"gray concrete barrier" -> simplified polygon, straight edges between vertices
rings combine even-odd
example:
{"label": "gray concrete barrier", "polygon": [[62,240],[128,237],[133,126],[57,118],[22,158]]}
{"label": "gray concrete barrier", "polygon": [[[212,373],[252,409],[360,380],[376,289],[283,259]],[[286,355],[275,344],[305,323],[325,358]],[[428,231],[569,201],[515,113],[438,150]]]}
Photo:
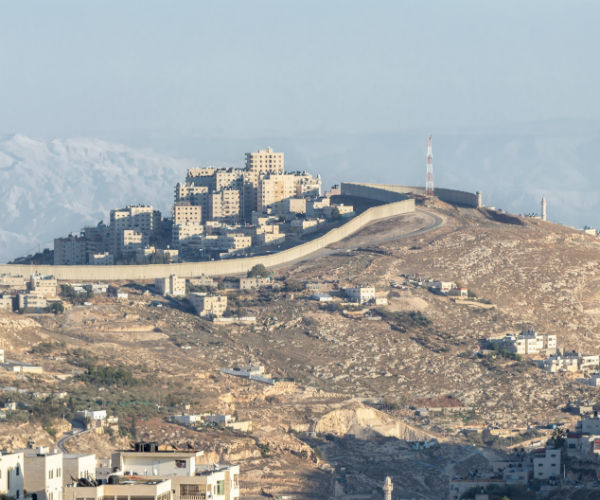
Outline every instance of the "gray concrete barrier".
{"label": "gray concrete barrier", "polygon": [[[390,202],[408,198],[410,194],[425,195],[425,187],[363,183],[342,183],[341,186],[342,195],[359,197],[371,199],[388,203]],[[481,193],[473,193],[457,190],[441,188],[435,188],[434,193],[437,198],[448,203],[477,208],[481,206]]]}
{"label": "gray concrete barrier", "polygon": [[333,229],[322,236],[297,246],[270,255],[202,262],[191,262],[171,264],[96,266],[90,265],[73,266],[31,265],[16,265],[6,264],[0,265],[0,273],[10,273],[28,276],[36,272],[46,275],[55,275],[59,280],[72,281],[108,281],[131,280],[136,281],[151,280],[176,274],[181,277],[214,276],[222,276],[244,274],[257,264],[262,264],[268,268],[287,264],[304,258],[320,249],[337,242],[351,235],[367,225],[389,217],[415,212],[415,199],[404,199],[369,208],[341,226]]}

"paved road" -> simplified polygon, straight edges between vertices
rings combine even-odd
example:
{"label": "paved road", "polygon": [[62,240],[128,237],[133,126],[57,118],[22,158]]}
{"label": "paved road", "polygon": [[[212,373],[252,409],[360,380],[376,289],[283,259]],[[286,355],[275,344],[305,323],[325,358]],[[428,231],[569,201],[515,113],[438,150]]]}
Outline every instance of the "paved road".
{"label": "paved road", "polygon": [[[328,247],[316,251],[311,254],[300,259],[277,266],[276,268],[285,268],[306,261],[345,251],[349,251],[368,246],[377,245],[408,238],[429,232],[437,229],[442,226],[445,222],[444,218],[432,212],[417,207],[415,214],[421,216],[425,219],[422,225],[414,229],[404,231],[402,227],[403,223],[402,221],[414,214],[407,214],[384,219],[364,228],[342,240]],[[372,230],[375,227],[384,225],[395,219],[398,221],[398,225],[392,228],[388,228],[378,232]],[[410,227],[412,224],[405,224]]]}
{"label": "paved road", "polygon": [[78,435],[82,434],[86,432],[89,432],[89,429],[87,430],[83,428],[74,428],[73,430],[66,434],[58,440],[56,445],[59,450],[64,453],[68,453],[67,452],[64,447],[65,442],[70,439]]}

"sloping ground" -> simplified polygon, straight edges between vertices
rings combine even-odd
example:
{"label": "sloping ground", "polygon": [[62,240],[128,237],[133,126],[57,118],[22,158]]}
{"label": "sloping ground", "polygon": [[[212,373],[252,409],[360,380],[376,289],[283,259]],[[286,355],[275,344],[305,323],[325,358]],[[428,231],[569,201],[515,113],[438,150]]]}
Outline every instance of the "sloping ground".
{"label": "sloping ground", "polygon": [[320,417],[314,427],[314,431],[319,434],[332,434],[340,437],[352,435],[359,439],[368,439],[379,436],[392,437],[402,440],[415,441],[421,441],[439,437],[423,431],[391,417],[382,412],[372,408],[357,404],[353,404],[348,407],[334,410]]}

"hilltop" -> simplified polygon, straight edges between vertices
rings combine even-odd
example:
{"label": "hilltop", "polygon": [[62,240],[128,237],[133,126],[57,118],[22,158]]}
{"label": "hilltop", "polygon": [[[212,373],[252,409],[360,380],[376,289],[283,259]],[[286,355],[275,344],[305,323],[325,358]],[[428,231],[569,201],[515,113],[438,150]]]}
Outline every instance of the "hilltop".
{"label": "hilltop", "polygon": [[[529,218],[505,218],[501,223],[487,210],[459,208],[438,202],[424,210],[442,219],[444,224],[429,232],[394,240],[395,231],[421,217],[419,212],[381,221],[339,243],[328,253],[275,272],[291,289],[308,282],[328,282],[328,286],[368,283],[389,294],[389,303],[374,313],[382,319],[355,318],[338,308],[326,308],[299,292],[280,290],[230,294],[230,303],[257,317],[256,326],[220,326],[191,314],[184,303],[172,301],[159,308],[148,306],[155,297],[142,294],[143,286],[130,284],[130,301],[120,303],[108,298],[94,298],[92,307],[77,306],[61,315],[5,315],[0,318],[7,356],[43,364],[47,373],[19,383],[19,387],[35,386],[39,390],[69,391],[72,407],[102,405],[120,416],[125,431],[177,446],[201,447],[211,459],[241,463],[243,493],[258,495],[262,484],[271,484],[269,492],[329,497],[332,477],[342,478],[346,493],[372,493],[389,474],[408,496],[436,499],[446,494],[447,480],[503,454],[501,439],[491,448],[473,448],[480,438],[462,430],[482,428],[523,429],[521,439],[543,439],[546,425],[562,421],[572,426],[576,418],[563,410],[574,400],[598,401],[597,389],[582,385],[566,374],[550,374],[527,360],[481,354],[481,340],[519,332],[523,327],[557,335],[559,346],[599,353],[600,240],[568,228]],[[224,412],[252,420],[254,429],[250,435],[215,429],[193,431],[163,420],[166,415],[181,412],[183,403],[192,404],[188,411]],[[104,388],[76,374],[87,358],[97,365],[123,366],[141,383]],[[460,283],[479,296],[480,302],[463,304],[410,283],[406,276],[418,276]],[[224,375],[218,369],[252,362],[261,363],[271,376],[293,380],[270,387]],[[421,417],[412,408],[441,401],[464,406],[460,412]],[[84,436],[68,441],[71,451],[90,450],[99,443]],[[440,443],[438,450],[413,451],[407,441],[435,439]],[[1,386],[16,384],[14,375],[2,375]],[[108,450],[111,439],[98,438]],[[390,282],[404,283],[401,288],[390,288]],[[33,431],[22,429],[24,441]],[[49,348],[34,348],[48,342]]]}

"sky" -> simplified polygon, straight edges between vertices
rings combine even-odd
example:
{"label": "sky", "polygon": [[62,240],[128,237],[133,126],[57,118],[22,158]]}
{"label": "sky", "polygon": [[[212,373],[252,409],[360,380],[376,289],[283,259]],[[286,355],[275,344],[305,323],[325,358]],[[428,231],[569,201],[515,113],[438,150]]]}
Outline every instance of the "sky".
{"label": "sky", "polygon": [[[292,158],[308,158],[307,148],[318,146],[326,157],[329,143],[379,143],[373,137],[402,138],[398,145],[412,150],[404,156],[390,149],[373,170],[374,180],[388,180],[397,158],[421,158],[427,134],[445,138],[440,144],[458,148],[448,139],[461,134],[471,137],[540,134],[587,135],[595,141],[600,132],[600,67],[598,63],[600,4],[597,0],[542,1],[508,0],[281,1],[165,1],[137,0],[0,1],[0,135],[19,133],[44,140],[59,137],[94,137],[203,161],[242,159],[244,151],[268,145],[290,148]],[[331,169],[343,170],[339,163]]]}
{"label": "sky", "polygon": [[155,135],[234,137],[334,133],[368,134],[423,130],[507,126],[514,123],[566,118],[597,119],[599,112],[600,67],[597,63],[599,1],[433,1],[401,0],[372,2],[334,1],[133,1],[0,1],[0,134],[18,132],[39,137],[72,136],[97,136],[125,140]]}

